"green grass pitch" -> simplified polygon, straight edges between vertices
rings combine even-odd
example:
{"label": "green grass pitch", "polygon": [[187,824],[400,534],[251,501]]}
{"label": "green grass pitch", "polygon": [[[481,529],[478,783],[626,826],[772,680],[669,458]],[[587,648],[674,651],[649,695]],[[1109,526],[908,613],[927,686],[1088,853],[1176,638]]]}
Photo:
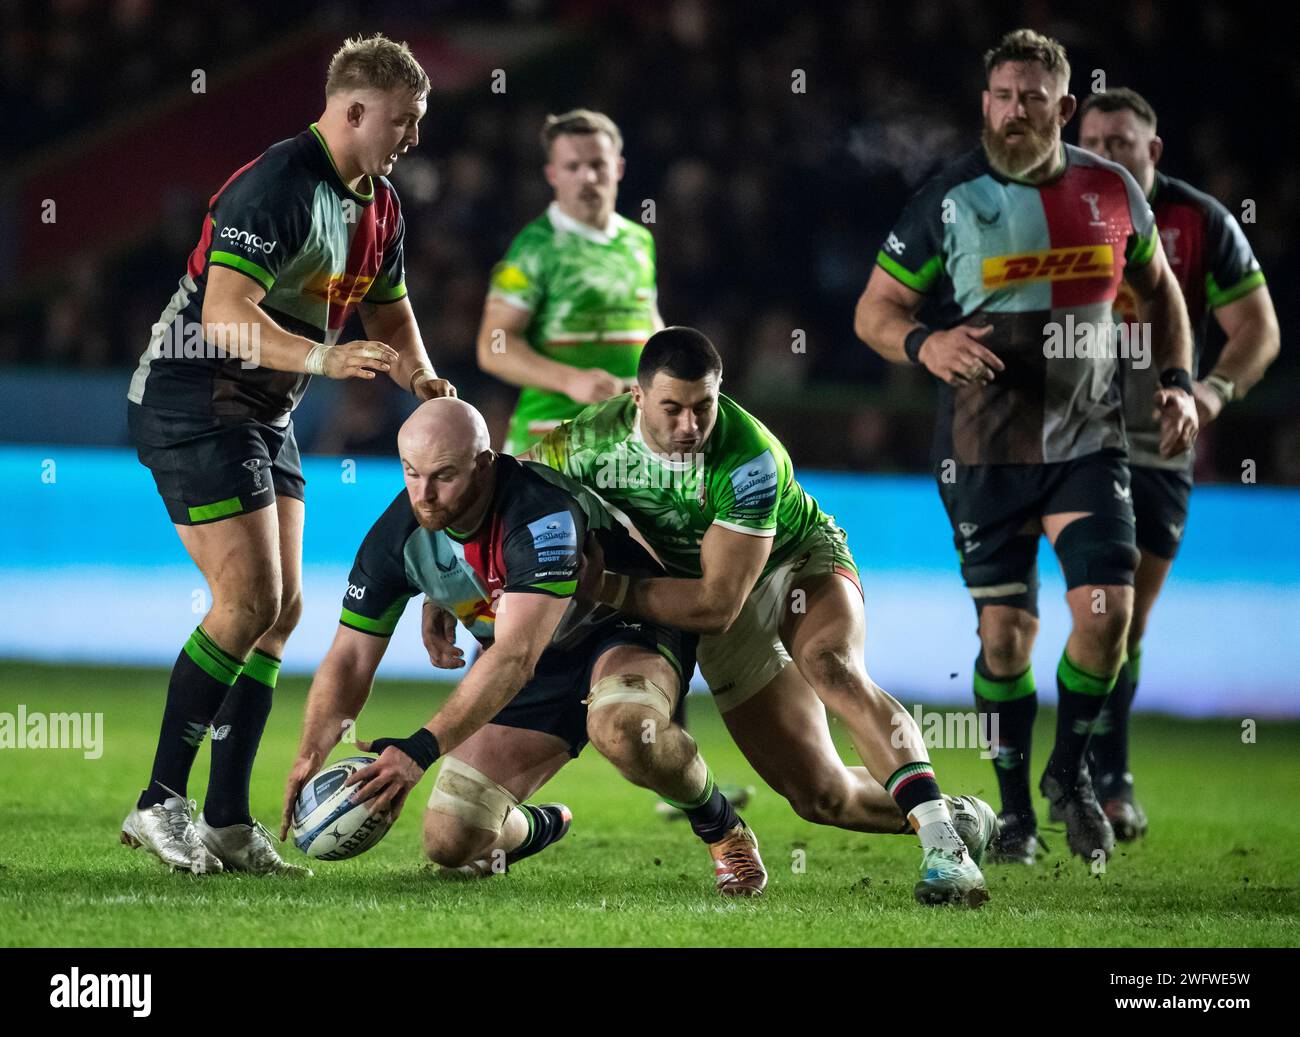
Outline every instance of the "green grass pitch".
{"label": "green grass pitch", "polygon": [[[1300,725],[1260,723],[1255,744],[1244,744],[1239,721],[1194,722],[1143,716],[1136,718],[1134,766],[1153,832],[1143,844],[1121,848],[1102,877],[1066,855],[1058,825],[1041,828],[1053,852],[1035,868],[989,868],[992,901],[981,911],[922,908],[911,899],[919,855],[914,837],[866,836],[808,824],[758,781],[728,737],[710,702],[692,697],[692,729],[719,777],[760,787],[745,816],[757,831],[771,878],[766,895],[756,902],[725,902],[712,891],[711,862],[686,825],[657,818],[650,793],[630,787],[590,748],[556,777],[540,798],[567,802],[574,810],[574,828],[564,841],[506,875],[475,883],[443,881],[421,865],[420,816],[430,779],[413,793],[402,818],[380,845],[352,861],[316,864],[316,878],[300,882],[232,875],[199,878],[167,873],[155,859],[118,844],[119,822],[147,778],[167,676],[160,671],[0,663],[0,711],[103,712],[104,752],[96,761],[75,750],[0,749],[0,944],[27,946],[1296,946],[1300,941],[1297,858],[1300,853]],[[254,812],[274,828],[307,687],[302,677],[283,679],[254,775]],[[447,685],[380,682],[359,724],[362,737],[405,732],[425,719],[447,690]],[[933,751],[943,788],[997,798],[991,766],[973,751]],[[1043,709],[1035,736],[1040,767],[1055,715]],[[201,754],[188,792],[201,800],[207,772],[207,749]],[[842,753],[853,756],[837,728]]]}

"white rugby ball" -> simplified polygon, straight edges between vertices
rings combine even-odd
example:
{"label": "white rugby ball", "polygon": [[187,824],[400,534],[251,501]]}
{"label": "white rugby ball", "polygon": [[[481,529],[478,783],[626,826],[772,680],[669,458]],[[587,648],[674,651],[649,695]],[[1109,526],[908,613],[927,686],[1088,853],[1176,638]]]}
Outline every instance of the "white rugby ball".
{"label": "white rugby ball", "polygon": [[349,859],[374,846],[389,830],[391,823],[386,814],[382,816],[370,815],[365,804],[349,802],[357,788],[343,785],[349,776],[376,761],[374,757],[359,756],[337,760],[322,769],[304,785],[295,804],[291,833],[295,846],[309,857],[325,861]]}

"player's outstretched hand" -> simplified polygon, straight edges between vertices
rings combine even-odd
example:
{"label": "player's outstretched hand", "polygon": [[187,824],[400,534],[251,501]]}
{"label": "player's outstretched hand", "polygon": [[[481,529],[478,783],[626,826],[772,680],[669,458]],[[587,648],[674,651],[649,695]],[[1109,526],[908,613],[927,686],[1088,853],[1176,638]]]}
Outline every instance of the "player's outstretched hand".
{"label": "player's outstretched hand", "polygon": [[399,358],[397,352],[386,344],[378,341],[359,340],[335,345],[325,353],[324,374],[332,379],[357,378],[373,379],[377,373],[387,373]]}
{"label": "player's outstretched hand", "polygon": [[992,382],[996,373],[1005,370],[1003,362],[981,342],[992,332],[992,325],[979,326],[964,324],[947,330],[933,333],[924,340],[919,353],[919,360],[934,376],[955,387]]}
{"label": "player's outstretched hand", "polygon": [[320,768],[320,756],[314,752],[304,756],[299,756],[292,767],[287,780],[279,836],[281,841],[286,840],[292,821],[294,807],[304,785]]}
{"label": "player's outstretched hand", "polygon": [[446,379],[437,377],[422,369],[412,376],[412,390],[417,399],[423,402],[431,399],[447,397],[457,398],[457,391],[454,385]]}
{"label": "player's outstretched hand", "polygon": [[[417,763],[398,748],[388,744],[383,750],[376,761],[368,766],[352,773],[345,781],[346,786],[357,785],[352,802],[365,802],[370,815],[387,813],[390,823],[395,823],[409,794],[425,773]],[[374,742],[357,740],[357,747],[363,751],[373,751]]]}
{"label": "player's outstretched hand", "polygon": [[597,368],[575,369],[568,379],[565,392],[576,402],[585,404],[597,403],[626,391],[623,380]]}
{"label": "player's outstretched hand", "polygon": [[421,628],[423,643],[433,666],[440,668],[461,668],[464,664],[464,652],[455,645],[455,634],[457,622],[455,615],[439,607],[426,598],[423,608]]}
{"label": "player's outstretched hand", "polygon": [[1160,455],[1166,459],[1185,452],[1192,446],[1199,430],[1198,411],[1193,397],[1181,388],[1158,388],[1155,393],[1155,409],[1154,416],[1158,417],[1161,425]]}

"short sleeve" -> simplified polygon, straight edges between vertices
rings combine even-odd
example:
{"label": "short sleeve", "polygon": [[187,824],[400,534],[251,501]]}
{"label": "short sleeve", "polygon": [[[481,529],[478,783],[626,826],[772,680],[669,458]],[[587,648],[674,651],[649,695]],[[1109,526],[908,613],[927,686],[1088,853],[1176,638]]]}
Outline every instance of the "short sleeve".
{"label": "short sleeve", "polygon": [[931,181],[913,195],[879,250],[875,262],[899,282],[916,292],[929,293],[944,271],[943,238],[943,212],[945,189],[940,181]]}
{"label": "short sleeve", "polygon": [[527,228],[514,239],[502,260],[495,265],[491,271],[488,297],[500,299],[518,308],[531,312],[537,309],[546,293],[544,253],[539,237]]}
{"label": "short sleeve", "polygon": [[582,559],[582,546],[586,535],[585,517],[576,503],[519,523],[506,535],[503,545],[504,570],[503,593],[538,593],[558,597],[572,597],[576,591],[578,574]]}
{"label": "short sleeve", "polygon": [[404,218],[394,196],[390,195],[394,200],[387,216],[378,217],[386,222],[391,219],[393,226],[384,245],[380,269],[365,296],[365,301],[369,303],[391,303],[406,297],[407,293],[404,277]]}
{"label": "short sleeve", "polygon": [[1158,240],[1158,234],[1152,208],[1137,182],[1127,170],[1115,164],[1113,170],[1120,178],[1125,190],[1132,230],[1126,242],[1125,255],[1127,268],[1135,269],[1146,266],[1154,257]]}
{"label": "short sleeve", "polygon": [[1241,298],[1265,283],[1264,275],[1242,229],[1230,212],[1216,201],[1208,208],[1206,232],[1207,263],[1206,276],[1206,299],[1210,308],[1219,308]]}
{"label": "short sleeve", "polygon": [[275,175],[270,160],[263,158],[241,173],[216,196],[211,207],[212,237],[207,263],[236,270],[257,282],[269,293],[282,269],[306,241],[310,217],[307,201],[294,192],[284,178]]}
{"label": "short sleeve", "polygon": [[770,446],[740,464],[722,468],[709,490],[714,513],[714,523],[735,531],[752,535],[775,536],[782,477],[781,464],[774,449]]}
{"label": "short sleeve", "polygon": [[343,598],[340,622],[343,626],[379,637],[391,636],[409,600],[419,590],[410,581],[405,570],[404,553],[405,543],[415,525],[404,490],[369,531],[356,555]]}

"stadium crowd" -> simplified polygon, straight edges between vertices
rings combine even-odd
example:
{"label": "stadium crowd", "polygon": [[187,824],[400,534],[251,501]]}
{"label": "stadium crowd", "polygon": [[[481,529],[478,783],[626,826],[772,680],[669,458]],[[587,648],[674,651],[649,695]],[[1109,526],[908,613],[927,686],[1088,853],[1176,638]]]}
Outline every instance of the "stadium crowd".
{"label": "stadium crowd", "polygon": [[[889,367],[853,337],[852,314],[882,236],[907,195],[946,158],[975,144],[980,115],[967,101],[981,74],[976,55],[1011,24],[1035,24],[1063,40],[1074,63],[1073,93],[1086,94],[1103,72],[1106,86],[1133,85],[1155,104],[1165,145],[1161,168],[1211,192],[1237,213],[1251,199],[1257,219],[1244,227],[1267,275],[1284,332],[1283,354],[1252,400],[1202,436],[1198,479],[1234,478],[1240,456],[1257,456],[1262,479],[1300,483],[1300,420],[1287,402],[1300,376],[1284,337],[1300,313],[1284,286],[1300,275],[1300,246],[1288,232],[1300,216],[1300,191],[1289,152],[1296,147],[1250,99],[1263,75],[1292,102],[1300,100],[1300,70],[1264,41],[1252,70],[1230,55],[1251,51],[1251,26],[1220,1],[1188,7],[1143,0],[1091,12],[1085,21],[1071,9],[1036,1],[988,5],[970,0],[815,5],[521,1],[513,3],[435,5],[440,17],[480,19],[495,13],[502,31],[544,20],[566,28],[563,54],[539,56],[511,74],[510,88],[434,98],[419,147],[394,173],[407,221],[407,278],[430,356],[488,415],[498,436],[515,393],[476,371],[473,346],[489,273],[514,232],[549,202],[536,135],[546,113],[582,104],[608,112],[623,128],[627,166],[618,209],[631,218],[653,219],[663,317],[706,330],[724,353],[730,388],[784,437],[801,465],[862,470],[912,470],[924,467],[929,443],[931,390],[925,372]],[[19,160],[60,143],[147,99],[214,49],[232,53],[323,26],[372,23],[395,35],[431,8],[407,3],[166,4],[152,0],[57,0],[5,6],[0,85],[18,119],[6,132]],[[5,303],[0,362],[121,371],[123,385],[193,243],[206,197],[168,197],[157,227],[123,254],[82,256],[61,282]],[[350,382],[336,420],[307,450],[388,451],[406,402],[389,386]]]}

